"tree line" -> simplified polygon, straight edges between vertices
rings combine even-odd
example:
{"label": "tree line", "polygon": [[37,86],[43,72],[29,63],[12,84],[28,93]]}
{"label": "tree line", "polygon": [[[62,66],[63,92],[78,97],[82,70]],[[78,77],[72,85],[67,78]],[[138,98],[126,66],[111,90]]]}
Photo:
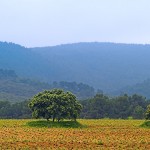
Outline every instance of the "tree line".
{"label": "tree line", "polygon": [[8,101],[0,101],[0,118],[3,119],[24,119],[31,118],[31,111],[28,106],[29,101],[25,101],[21,102],[12,103]]}
{"label": "tree line", "polygon": [[146,97],[144,97],[140,95],[134,94],[130,96],[126,94],[122,95],[123,96],[112,97],[112,98],[102,94],[97,94],[92,98],[87,100],[81,101],[82,105],[83,105],[83,109],[81,114],[81,118],[110,118],[119,119],[117,118],[124,119],[132,118],[135,119],[144,119],[145,117],[145,112],[147,107],[150,103],[150,100],[147,100]]}
{"label": "tree line", "polygon": [[[82,109],[79,118],[92,119],[108,118],[121,119],[126,119],[130,118],[137,119],[143,119],[145,118],[145,114],[147,107],[150,103],[150,100],[148,100],[144,97],[140,95],[135,94],[130,96],[126,94],[122,95],[123,96],[112,97],[102,94],[97,94],[92,98],[78,101],[82,104]],[[30,108],[29,109],[29,104],[30,102],[30,107],[34,108],[32,107],[37,104],[35,100],[34,103],[31,103],[31,99],[27,101],[19,102],[15,103],[11,103],[7,101],[0,101],[0,118],[17,118],[15,119],[22,118],[31,118],[32,116],[32,112]],[[59,117],[61,118],[63,114],[62,113]],[[57,108],[56,107],[55,104],[53,107]],[[63,108],[58,108],[59,110]],[[39,114],[35,114],[35,116],[37,115]]]}

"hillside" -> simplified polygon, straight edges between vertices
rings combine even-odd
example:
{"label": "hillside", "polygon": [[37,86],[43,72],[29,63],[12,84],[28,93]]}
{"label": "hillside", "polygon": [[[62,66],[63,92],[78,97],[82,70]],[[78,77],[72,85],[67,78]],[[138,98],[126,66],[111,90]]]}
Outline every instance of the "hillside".
{"label": "hillside", "polygon": [[25,100],[27,100],[37,93],[42,91],[45,90],[49,90],[55,88],[59,88],[63,89],[67,91],[70,91],[76,95],[78,99],[85,99],[94,96],[95,92],[94,88],[82,83],[77,84],[76,82],[55,82],[51,84],[46,83],[38,81],[25,78],[21,78],[17,76],[15,72],[12,70],[6,70],[0,69],[0,101],[7,100],[11,102],[17,102]]}
{"label": "hillside", "polygon": [[13,102],[26,100],[33,96],[35,94],[36,94],[41,91],[45,89],[48,89],[52,87],[48,84],[37,81],[32,80],[24,78],[19,78],[13,70],[6,70],[0,69],[0,100],[7,100]]}
{"label": "hillside", "polygon": [[94,87],[102,90],[106,93],[112,94],[115,91],[129,85],[129,86],[143,81],[150,77],[150,72],[149,68],[150,64],[149,58],[150,54],[150,45],[123,44],[105,43],[85,43],[69,44],[56,46],[36,48],[27,48],[11,43],[6,43],[0,42],[0,68],[7,69],[15,70],[18,75],[22,77],[38,79],[38,80],[47,82],[52,83],[55,81],[59,82],[61,81],[74,82],[80,83],[80,82],[88,84]]}
{"label": "hillside", "polygon": [[123,93],[127,93],[131,95],[137,93],[146,97],[149,99],[150,99],[150,79],[148,79],[140,83],[134,84],[136,85],[128,86],[123,88],[119,91],[116,93],[117,95],[118,92]]}
{"label": "hillside", "polygon": [[41,80],[42,77],[42,73],[40,72],[43,72],[47,70],[47,67],[41,57],[35,53],[28,49],[24,47],[13,43],[1,42],[0,43],[0,68],[5,69],[11,70],[15,70],[18,75],[24,77],[28,77],[38,79],[39,75]]}
{"label": "hillside", "polygon": [[55,76],[51,76],[51,80],[57,80],[74,81],[86,83],[95,87],[103,90],[107,93],[110,93],[116,90],[125,86],[135,84],[149,78],[150,74],[149,66],[150,66],[149,56],[150,54],[150,45],[143,45],[125,44],[103,43],[79,43],[75,44],[70,44],[44,48],[37,48],[31,49],[35,52],[39,54],[46,59],[49,64],[50,68],[53,68],[53,73],[54,71]]}

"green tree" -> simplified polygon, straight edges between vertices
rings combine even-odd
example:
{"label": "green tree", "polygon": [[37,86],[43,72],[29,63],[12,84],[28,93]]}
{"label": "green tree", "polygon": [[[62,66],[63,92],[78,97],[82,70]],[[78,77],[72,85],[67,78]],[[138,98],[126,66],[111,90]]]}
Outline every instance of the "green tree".
{"label": "green tree", "polygon": [[133,118],[136,119],[143,119],[144,117],[144,109],[140,106],[136,106],[133,112]]}
{"label": "green tree", "polygon": [[150,119],[150,104],[149,106],[148,104],[147,109],[145,113],[145,119],[148,120]]}
{"label": "green tree", "polygon": [[82,107],[80,103],[76,100],[76,98],[72,93],[68,92],[64,92],[63,90],[57,89],[52,89],[54,90],[46,91],[39,93],[32,98],[29,104],[29,106],[33,113],[32,112],[33,117],[38,118],[43,117],[41,118],[46,118],[48,121],[51,117],[53,120],[57,119],[59,123],[60,119],[68,118],[71,119],[75,119],[75,121],[77,117],[81,111]]}

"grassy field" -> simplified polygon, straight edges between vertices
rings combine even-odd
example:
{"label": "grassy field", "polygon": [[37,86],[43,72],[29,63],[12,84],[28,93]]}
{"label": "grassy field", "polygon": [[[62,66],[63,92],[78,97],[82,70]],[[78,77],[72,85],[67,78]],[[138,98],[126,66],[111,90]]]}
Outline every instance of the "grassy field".
{"label": "grassy field", "polygon": [[103,149],[115,149],[113,150],[122,149],[126,150],[129,149],[141,149],[146,150],[150,149],[150,128],[145,128],[140,126],[144,123],[144,120],[107,120],[101,119],[103,120],[78,120],[78,123],[66,121],[65,122],[57,123],[48,122],[41,120],[0,120],[0,149],[9,149],[13,150],[20,149],[26,150],[31,149],[39,149],[37,150],[43,149],[47,150],[48,149],[66,149],[70,150],[75,149],[75,150],[86,149],[98,150]]}

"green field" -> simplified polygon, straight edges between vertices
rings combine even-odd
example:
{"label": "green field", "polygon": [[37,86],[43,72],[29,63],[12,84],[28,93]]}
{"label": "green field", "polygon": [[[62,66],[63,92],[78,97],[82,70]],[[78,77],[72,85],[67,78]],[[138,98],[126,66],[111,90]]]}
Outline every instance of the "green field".
{"label": "green field", "polygon": [[114,149],[114,150],[119,149],[141,149],[146,150],[150,149],[150,128],[141,127],[145,120],[113,120],[109,119],[89,120],[84,120],[78,120],[78,123],[67,121],[57,123],[47,122],[43,120],[0,120],[0,149],[21,149],[25,150],[32,149],[56,149],[69,150],[73,149],[77,150],[82,149]]}

